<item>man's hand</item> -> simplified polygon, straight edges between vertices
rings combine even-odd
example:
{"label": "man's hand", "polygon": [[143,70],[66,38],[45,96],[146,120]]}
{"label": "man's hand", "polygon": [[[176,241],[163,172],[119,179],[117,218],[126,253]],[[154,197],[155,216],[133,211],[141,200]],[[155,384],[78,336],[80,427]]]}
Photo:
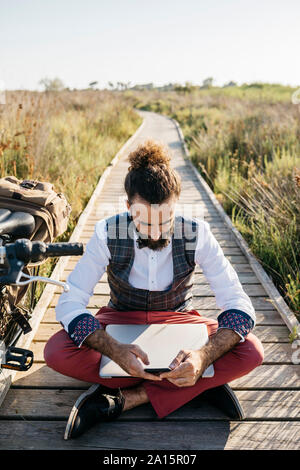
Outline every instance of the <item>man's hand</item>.
{"label": "man's hand", "polygon": [[173,371],[161,373],[160,376],[162,378],[166,378],[172,383],[177,386],[182,387],[193,386],[197,381],[208,366],[205,356],[201,352],[201,350],[180,350],[175,358],[170,365],[171,370]]}
{"label": "man's hand", "polygon": [[208,343],[198,350],[181,350],[169,366],[174,370],[160,374],[160,378],[167,378],[172,383],[180,387],[190,386],[194,385],[201,376],[208,366],[239,343],[240,337],[234,330],[225,328],[219,330],[209,339]]}
{"label": "man's hand", "polygon": [[140,358],[145,364],[149,364],[149,360],[147,355],[137,344],[126,344],[118,342],[103,329],[97,329],[85,339],[84,344],[107,356],[115,362],[126,372],[131,376],[144,378],[144,379],[160,381],[162,380],[159,376],[145,372],[143,367],[138,358]]}
{"label": "man's hand", "polygon": [[119,343],[115,348],[112,355],[111,359],[115,362],[124,370],[130,375],[134,377],[139,377],[150,380],[156,380],[160,381],[162,380],[159,376],[146,372],[138,358],[140,358],[145,364],[149,365],[149,360],[147,355],[138,345],[134,344],[127,344]]}

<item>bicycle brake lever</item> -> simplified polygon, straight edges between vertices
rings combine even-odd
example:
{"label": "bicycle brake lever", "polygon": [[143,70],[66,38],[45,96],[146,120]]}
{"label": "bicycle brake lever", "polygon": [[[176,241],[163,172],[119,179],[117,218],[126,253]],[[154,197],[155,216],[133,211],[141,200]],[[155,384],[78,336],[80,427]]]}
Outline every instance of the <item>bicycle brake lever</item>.
{"label": "bicycle brake lever", "polygon": [[[31,276],[21,271],[17,277],[17,281],[13,284],[19,286],[28,284],[34,281],[38,281],[57,285],[61,287],[63,287],[65,293],[69,291],[69,285],[63,281],[59,281],[51,279],[46,277],[36,276]],[[22,277],[24,277],[28,279],[27,281],[22,281],[18,280]]]}

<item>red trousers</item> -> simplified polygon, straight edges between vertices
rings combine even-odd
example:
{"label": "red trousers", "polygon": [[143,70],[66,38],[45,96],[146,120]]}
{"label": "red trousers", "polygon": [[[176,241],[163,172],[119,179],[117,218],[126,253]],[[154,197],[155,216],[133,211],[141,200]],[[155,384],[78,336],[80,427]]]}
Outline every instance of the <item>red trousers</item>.
{"label": "red trousers", "polygon": [[[143,383],[150,402],[159,418],[162,418],[179,408],[207,389],[227,383],[247,374],[262,363],[264,355],[263,347],[259,339],[250,332],[246,337],[244,342],[240,342],[232,349],[214,362],[215,375],[211,378],[199,378],[195,385],[186,387],[178,387],[167,380],[157,381],[131,377],[106,379],[99,377],[100,353],[84,345],[78,348],[70,338],[63,328],[49,339],[44,350],[44,357],[48,366],[61,374],[92,383],[100,383],[108,387],[117,388],[128,388]],[[216,320],[203,317],[195,309],[188,312],[144,311],[120,311],[104,306],[97,312],[96,316],[104,328],[109,324],[130,324],[173,323],[206,323],[208,330],[208,336],[216,334],[218,324]]]}

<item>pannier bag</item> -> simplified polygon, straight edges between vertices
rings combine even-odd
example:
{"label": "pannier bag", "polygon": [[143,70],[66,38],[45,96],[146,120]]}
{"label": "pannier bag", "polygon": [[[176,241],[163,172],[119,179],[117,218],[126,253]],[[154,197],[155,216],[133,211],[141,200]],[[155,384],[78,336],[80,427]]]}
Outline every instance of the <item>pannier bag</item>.
{"label": "pannier bag", "polygon": [[[55,192],[51,183],[34,180],[20,180],[13,176],[7,176],[0,179],[0,208],[7,209],[13,212],[29,212],[35,219],[34,229],[29,236],[25,237],[33,241],[42,241],[46,243],[50,243],[67,229],[68,222],[71,211],[71,207],[63,194],[59,192]],[[4,340],[6,344],[9,344],[14,336],[18,325],[26,333],[32,329],[27,321],[30,317],[30,311],[20,303],[28,289],[28,285],[20,286],[9,285],[11,286],[2,286],[0,294],[0,341]],[[37,267],[45,261],[29,264],[23,267],[23,272],[30,274],[28,267]]]}
{"label": "pannier bag", "polygon": [[35,220],[35,229],[30,238],[32,240],[42,241],[46,243],[50,243],[67,229],[68,222],[71,211],[71,206],[67,201],[63,193],[59,193],[55,192],[51,183],[34,180],[20,180],[13,176],[7,176],[0,179],[0,207],[9,209],[13,211],[19,211],[28,212],[34,216]]}

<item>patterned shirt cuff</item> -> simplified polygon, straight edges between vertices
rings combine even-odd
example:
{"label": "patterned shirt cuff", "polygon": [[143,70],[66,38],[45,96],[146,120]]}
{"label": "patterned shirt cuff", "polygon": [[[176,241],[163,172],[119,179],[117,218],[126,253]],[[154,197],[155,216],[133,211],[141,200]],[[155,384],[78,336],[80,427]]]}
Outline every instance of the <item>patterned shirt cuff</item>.
{"label": "patterned shirt cuff", "polygon": [[222,328],[226,328],[233,329],[241,338],[241,342],[245,342],[245,338],[254,326],[254,322],[252,318],[246,313],[240,310],[234,309],[230,309],[222,312],[218,317],[218,329]]}
{"label": "patterned shirt cuff", "polygon": [[70,337],[78,347],[81,347],[85,339],[92,333],[97,329],[103,329],[103,327],[97,319],[92,315],[88,313],[83,313],[72,320],[68,327],[68,333]]}

